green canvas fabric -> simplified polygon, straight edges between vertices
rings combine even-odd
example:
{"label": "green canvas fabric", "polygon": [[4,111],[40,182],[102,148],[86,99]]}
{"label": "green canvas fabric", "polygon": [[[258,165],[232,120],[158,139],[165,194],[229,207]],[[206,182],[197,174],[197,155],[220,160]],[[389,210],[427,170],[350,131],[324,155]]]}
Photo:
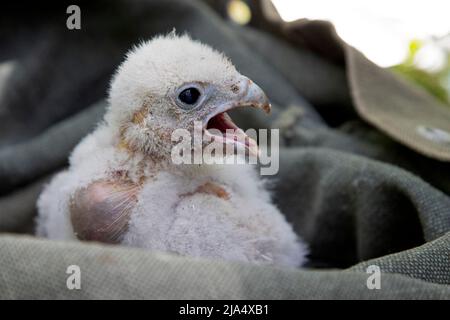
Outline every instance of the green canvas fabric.
{"label": "green canvas fabric", "polygon": [[376,265],[386,272],[397,273],[403,274],[418,279],[422,279],[431,282],[444,284],[448,284],[448,252],[450,245],[450,236],[448,232],[446,235],[416,248],[399,252],[391,255],[366,261],[354,266],[349,270],[361,271],[366,270],[369,265]]}
{"label": "green canvas fabric", "polygon": [[[134,249],[129,249],[91,244],[82,244],[44,241],[22,237],[3,236],[0,242],[3,258],[0,262],[2,272],[0,298],[5,299],[31,299],[40,298],[63,299],[449,299],[450,289],[444,286],[396,274],[386,274],[381,277],[381,290],[368,290],[366,284],[368,274],[361,272],[345,272],[333,270],[323,271],[314,271],[260,267],[244,264],[184,258]],[[66,286],[67,276],[67,267],[75,263],[80,267],[81,285],[80,290],[69,290]],[[27,265],[21,257],[28,257]]]}
{"label": "green canvas fabric", "polygon": [[[418,88],[370,62],[354,49],[342,42],[327,22],[303,21],[287,24],[277,21],[274,11],[267,20],[259,5],[254,6],[256,20],[244,28],[224,19],[223,7],[210,1],[153,0],[105,2],[82,5],[82,31],[68,31],[65,25],[64,6],[43,2],[24,12],[19,3],[0,12],[0,124],[0,299],[24,298],[95,299],[114,298],[189,299],[450,299],[450,171],[448,146],[443,142],[419,134],[418,125],[450,131],[450,107],[441,105]],[[108,81],[127,50],[138,41],[162,32],[170,32],[174,27],[226,53],[239,70],[261,86],[273,102],[273,112],[269,117],[257,112],[236,111],[231,115],[242,128],[280,128],[280,172],[267,178],[276,204],[310,246],[309,261],[305,269],[277,268],[193,258],[94,243],[50,241],[33,237],[35,202],[45,183],[66,165],[68,155],[79,140],[93,129],[104,113]],[[68,265],[80,265],[82,290],[69,290],[66,286]],[[381,271],[381,289],[369,290],[367,267],[377,265]]]}

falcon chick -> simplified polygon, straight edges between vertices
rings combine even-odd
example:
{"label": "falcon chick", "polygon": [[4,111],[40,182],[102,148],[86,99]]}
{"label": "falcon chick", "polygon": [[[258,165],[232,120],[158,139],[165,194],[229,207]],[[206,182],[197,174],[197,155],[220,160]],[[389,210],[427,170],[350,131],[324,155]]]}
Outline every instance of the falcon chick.
{"label": "falcon chick", "polygon": [[[136,47],[129,52],[113,78],[109,94],[109,104],[104,120],[95,131],[83,139],[71,154],[68,169],[58,174],[44,190],[38,200],[37,234],[53,239],[76,239],[120,244],[177,254],[276,265],[299,266],[305,262],[306,247],[271,201],[269,194],[254,168],[249,165],[175,165],[171,159],[171,153],[174,143],[171,138],[173,130],[181,128],[193,132],[194,120],[203,123],[203,133],[225,144],[240,144],[234,139],[227,139],[222,134],[227,129],[235,129],[238,135],[244,134],[225,112],[233,108],[248,106],[270,111],[270,105],[265,94],[255,83],[239,73],[224,55],[187,37],[173,34],[157,37]],[[212,134],[213,129],[220,130],[219,134]]]}

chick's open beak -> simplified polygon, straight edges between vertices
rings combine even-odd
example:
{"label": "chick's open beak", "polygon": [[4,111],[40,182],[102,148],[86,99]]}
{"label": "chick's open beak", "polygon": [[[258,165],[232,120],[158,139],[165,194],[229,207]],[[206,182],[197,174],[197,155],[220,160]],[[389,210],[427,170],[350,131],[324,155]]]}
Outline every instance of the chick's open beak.
{"label": "chick's open beak", "polygon": [[269,113],[271,109],[271,105],[268,98],[262,89],[251,80],[246,77],[241,77],[238,83],[231,86],[230,93],[227,97],[226,101],[221,101],[207,117],[204,121],[204,131],[206,136],[211,137],[216,141],[226,144],[233,144],[238,147],[242,146],[252,154],[258,154],[257,142],[245,134],[243,130],[236,125],[225,111],[240,107],[252,107],[257,108]]}

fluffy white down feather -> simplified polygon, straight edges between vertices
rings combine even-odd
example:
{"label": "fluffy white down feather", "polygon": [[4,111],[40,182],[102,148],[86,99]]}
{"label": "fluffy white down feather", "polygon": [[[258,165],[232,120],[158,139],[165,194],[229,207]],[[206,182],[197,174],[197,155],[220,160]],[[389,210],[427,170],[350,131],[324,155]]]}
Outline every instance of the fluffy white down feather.
{"label": "fluffy white down feather", "polygon": [[[136,168],[145,156],[137,152],[131,158],[128,151],[117,147],[120,142],[117,127],[118,123],[126,121],[127,113],[122,111],[119,115],[112,107],[106,117],[107,121],[103,123],[92,133],[83,139],[71,154],[68,169],[57,175],[45,189],[38,200],[37,234],[52,239],[76,240],[70,218],[69,206],[75,192],[98,180],[110,179],[115,171],[126,171],[131,180],[138,181],[143,175],[147,178],[139,191],[136,204],[131,211],[128,228],[121,239],[122,244],[151,250],[162,251],[183,255],[276,265],[299,266],[304,263],[307,252],[306,246],[294,232],[291,226],[273,204],[263,182],[251,165],[196,165],[179,167],[147,161],[142,171],[137,172]],[[228,200],[211,194],[195,192],[200,186],[209,181],[219,185],[229,194]],[[125,98],[124,92],[133,90],[123,84],[122,78],[118,84],[113,82],[111,96],[119,99],[131,99],[127,104],[140,105],[129,95]],[[223,63],[224,57],[205,46],[201,46],[202,54],[212,61],[217,57]],[[146,60],[152,51],[142,45],[130,55],[144,55]],[[177,43],[166,43],[160,39],[187,41],[185,37],[176,38],[172,35],[166,38],[157,38],[166,46],[177,46]],[[225,65],[211,70],[236,72],[227,61]],[[140,72],[138,67],[132,65],[132,72]]]}

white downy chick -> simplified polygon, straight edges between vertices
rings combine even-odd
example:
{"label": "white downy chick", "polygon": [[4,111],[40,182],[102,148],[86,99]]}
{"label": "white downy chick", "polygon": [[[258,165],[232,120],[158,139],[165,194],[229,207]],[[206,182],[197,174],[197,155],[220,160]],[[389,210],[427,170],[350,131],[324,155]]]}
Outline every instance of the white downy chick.
{"label": "white downy chick", "polygon": [[[193,134],[194,121],[201,121],[204,134],[223,144],[240,144],[233,139],[226,139],[223,133],[226,129],[235,129],[238,135],[244,134],[225,112],[233,108],[248,106],[270,111],[270,105],[263,91],[253,82],[240,74],[224,55],[186,36],[172,34],[157,37],[132,49],[116,73],[111,84],[108,109],[104,120],[95,131],[83,139],[71,154],[68,169],[58,174],[44,190],[38,201],[37,234],[53,239],[74,239],[121,244],[153,250],[200,257],[214,258],[274,265],[299,266],[305,262],[306,246],[298,237],[284,217],[272,203],[269,194],[255,169],[250,165],[173,164],[171,153],[174,146],[171,136],[174,129],[184,129]],[[248,138],[244,147],[248,149],[254,141]]]}

